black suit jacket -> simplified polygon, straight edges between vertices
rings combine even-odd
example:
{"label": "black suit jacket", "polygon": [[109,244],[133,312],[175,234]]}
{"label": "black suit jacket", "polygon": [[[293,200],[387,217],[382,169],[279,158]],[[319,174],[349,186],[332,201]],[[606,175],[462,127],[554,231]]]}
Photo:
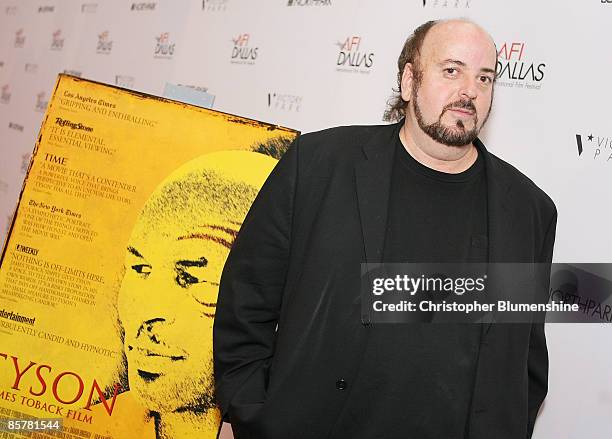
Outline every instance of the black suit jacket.
{"label": "black suit jacket", "polygon": [[[266,181],[247,216],[230,253],[222,275],[214,327],[214,359],[217,399],[226,420],[230,419],[236,438],[295,439],[344,438],[334,427],[355,383],[370,328],[360,311],[360,262],[381,262],[394,148],[400,125],[338,127],[301,136],[292,145]],[[531,436],[536,415],[547,392],[548,360],[543,324],[483,324],[468,424],[470,439],[522,439]],[[488,189],[489,262],[551,262],[557,216],[554,202],[521,172],[492,154],[477,140],[478,149],[484,154]],[[411,432],[397,432],[403,438]]]}

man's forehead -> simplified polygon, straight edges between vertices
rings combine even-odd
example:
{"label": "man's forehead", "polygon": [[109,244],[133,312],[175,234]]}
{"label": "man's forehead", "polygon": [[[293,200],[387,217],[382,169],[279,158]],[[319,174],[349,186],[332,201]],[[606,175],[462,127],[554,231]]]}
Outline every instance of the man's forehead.
{"label": "man's forehead", "polygon": [[196,240],[203,240],[216,241],[220,239],[231,243],[235,237],[241,225],[239,221],[228,218],[211,216],[202,218],[186,218],[181,220],[161,222],[153,224],[149,222],[143,223],[137,223],[132,232],[130,239],[131,245],[135,247],[149,247],[152,245],[162,245],[162,242],[176,242]]}
{"label": "man's forehead", "polygon": [[421,55],[423,63],[438,63],[449,59],[461,61],[467,64],[474,63],[480,64],[471,67],[480,68],[494,68],[497,55],[494,43],[490,35],[476,24],[461,20],[452,20],[439,23],[433,26],[425,37],[421,51]]}

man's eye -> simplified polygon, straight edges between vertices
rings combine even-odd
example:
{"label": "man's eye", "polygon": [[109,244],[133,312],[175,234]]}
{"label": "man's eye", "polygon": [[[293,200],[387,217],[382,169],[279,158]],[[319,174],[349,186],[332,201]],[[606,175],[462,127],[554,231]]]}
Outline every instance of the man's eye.
{"label": "man's eye", "polygon": [[481,76],[480,78],[481,82],[486,83],[491,83],[492,81],[492,79],[490,77],[486,76]]}
{"label": "man's eye", "polygon": [[152,268],[150,265],[146,264],[138,264],[136,265],[132,265],[131,268],[133,270],[137,273],[143,275],[147,276],[146,275],[150,274]]}
{"label": "man's eye", "polygon": [[445,72],[451,75],[455,74],[457,70],[454,68],[447,68],[443,70],[445,71]]}
{"label": "man's eye", "polygon": [[200,279],[192,275],[182,268],[176,268],[177,275],[175,279],[178,285],[186,289],[189,285],[202,282]]}

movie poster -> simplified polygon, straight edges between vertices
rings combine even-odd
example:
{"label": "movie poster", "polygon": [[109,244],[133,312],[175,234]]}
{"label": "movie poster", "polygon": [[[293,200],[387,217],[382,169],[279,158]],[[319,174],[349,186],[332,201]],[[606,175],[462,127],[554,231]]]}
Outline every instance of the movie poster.
{"label": "movie poster", "polygon": [[[292,130],[60,74],[45,116],[12,226],[3,250],[0,272],[0,418],[61,419],[65,437],[118,438],[192,437],[216,438],[221,421],[213,396],[212,329],[221,270],[237,231],[264,180],[297,133]],[[18,433],[5,430],[0,437],[21,437]],[[51,437],[40,431],[30,437]]]}

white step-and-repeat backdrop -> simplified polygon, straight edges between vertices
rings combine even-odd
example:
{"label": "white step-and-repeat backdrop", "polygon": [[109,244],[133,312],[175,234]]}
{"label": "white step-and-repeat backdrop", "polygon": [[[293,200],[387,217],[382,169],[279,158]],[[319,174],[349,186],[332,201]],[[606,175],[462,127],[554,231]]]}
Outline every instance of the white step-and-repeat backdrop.
{"label": "white step-and-repeat backdrop", "polygon": [[[492,116],[482,136],[489,149],[526,173],[557,202],[559,216],[554,261],[559,262],[612,262],[612,129],[610,105],[612,99],[611,0],[568,0],[546,1],[520,0],[272,0],[172,0],[137,2],[125,0],[83,1],[0,0],[0,240],[4,239],[42,119],[57,73],[64,72],[161,96],[167,83],[200,87],[215,96],[214,109],[292,127],[307,132],[341,124],[379,124],[395,81],[397,57],[406,37],[420,23],[435,18],[470,17],[491,32],[499,51],[499,74]],[[547,329],[551,361],[549,394],[533,435],[538,439],[609,439],[612,435],[612,325],[549,325]]]}

